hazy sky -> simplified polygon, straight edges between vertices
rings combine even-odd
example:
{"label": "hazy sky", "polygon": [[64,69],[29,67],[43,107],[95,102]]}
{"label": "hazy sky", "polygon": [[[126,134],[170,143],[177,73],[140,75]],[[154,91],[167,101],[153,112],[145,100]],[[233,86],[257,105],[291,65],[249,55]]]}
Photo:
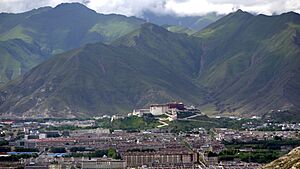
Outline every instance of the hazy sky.
{"label": "hazy sky", "polygon": [[136,16],[140,16],[143,11],[148,10],[153,11],[157,13],[174,13],[178,15],[202,15],[211,12],[216,12],[220,14],[226,14],[231,12],[237,9],[241,9],[249,12],[260,13],[269,15],[274,14],[278,14],[290,11],[294,11],[300,13],[300,0],[0,0],[0,12],[22,12],[30,10],[36,8],[44,6],[51,6],[53,7],[61,3],[66,2],[78,2],[83,3],[90,8],[100,13],[114,13],[123,14],[129,16],[135,15]]}

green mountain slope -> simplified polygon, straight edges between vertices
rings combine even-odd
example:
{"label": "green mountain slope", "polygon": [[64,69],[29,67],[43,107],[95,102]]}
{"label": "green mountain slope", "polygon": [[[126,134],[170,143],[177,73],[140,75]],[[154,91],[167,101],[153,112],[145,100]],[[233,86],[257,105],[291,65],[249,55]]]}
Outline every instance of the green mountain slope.
{"label": "green mountain slope", "polygon": [[87,116],[130,111],[134,108],[142,107],[151,103],[157,103],[171,101],[183,101],[187,103],[196,104],[202,101],[202,96],[206,93],[190,79],[198,77],[195,73],[198,68],[198,60],[201,53],[196,50],[199,44],[198,40],[183,34],[174,34],[160,27],[150,24],[144,24],[141,28],[115,41],[112,45],[106,45],[101,43],[91,44],[75,50],[55,56],[28,72],[23,77],[11,82],[5,87],[1,89],[1,100],[0,111],[9,114],[29,116],[59,116],[70,117],[77,116],[82,117]]}
{"label": "green mountain slope", "polygon": [[195,31],[191,29],[185,27],[172,25],[163,25],[164,28],[171,32],[178,33],[185,33],[189,35],[191,35],[197,32],[198,31]]}
{"label": "green mountain slope", "polygon": [[23,41],[19,39],[14,39],[16,40],[10,40],[3,42],[0,41],[0,75],[0,85],[4,84],[8,81],[12,79],[14,79],[21,74],[28,71],[29,69],[30,68],[41,62],[50,54],[45,51],[42,51],[39,46],[40,45],[34,44],[30,44]]}
{"label": "green mountain slope", "polygon": [[[39,50],[27,50],[28,54],[20,56],[26,60],[31,63],[30,64],[22,62],[23,60],[13,59],[19,56],[8,52],[0,53],[0,59],[5,60],[6,61],[2,63],[4,67],[0,67],[0,77],[1,81],[6,82],[40,63],[48,56],[64,52],[65,51],[76,48],[89,43],[102,42],[108,43],[138,28],[145,21],[132,17],[127,17],[120,15],[107,15],[99,14],[78,3],[73,3],[69,4],[61,4],[54,8],[48,7],[41,8],[27,12],[18,14],[10,14],[4,13],[0,14],[0,41],[4,50],[8,50],[13,42],[23,40],[14,45],[14,50],[23,52],[23,46],[17,44],[23,43],[25,48],[28,46],[33,46]],[[15,70],[22,70],[20,71],[13,71],[14,76],[6,76],[7,68],[8,71]],[[42,50],[45,55],[40,55]],[[31,54],[34,58],[29,57]],[[35,58],[39,56],[41,58]]]}
{"label": "green mountain slope", "polygon": [[292,12],[273,17],[261,15],[255,16],[239,10],[238,12],[229,15],[214,23],[202,31],[193,35],[201,38],[203,41],[202,67],[199,71],[199,82],[208,87],[214,92],[213,99],[218,110],[224,112],[231,112],[241,113],[245,115],[251,115],[265,113],[271,110],[283,109],[284,110],[300,108],[299,102],[300,98],[299,82],[300,59],[299,33],[300,29],[300,15]]}
{"label": "green mountain slope", "polygon": [[101,43],[91,44],[56,56],[34,68],[23,76],[11,82],[0,89],[0,113],[5,114],[48,117],[49,116],[80,117],[129,111],[134,108],[141,108],[152,103],[159,103],[171,101],[181,101],[188,104],[198,105],[205,112],[228,113],[246,116],[259,115],[274,116],[274,113],[288,112],[280,117],[285,117],[290,114],[297,115],[300,109],[300,20],[300,15],[292,12],[276,16],[253,15],[239,10],[226,16],[199,32],[190,35],[179,33],[172,33],[161,27],[147,23],[125,35],[118,38],[108,45]]}

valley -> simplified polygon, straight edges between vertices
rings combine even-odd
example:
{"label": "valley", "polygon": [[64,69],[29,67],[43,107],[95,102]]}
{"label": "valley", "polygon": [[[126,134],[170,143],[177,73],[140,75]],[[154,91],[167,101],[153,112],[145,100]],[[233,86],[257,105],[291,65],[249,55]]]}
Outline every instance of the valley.
{"label": "valley", "polygon": [[95,0],[11,0],[0,2],[0,169],[135,169],[292,169],[299,169],[300,121],[300,4],[297,0],[258,1],[170,0],[103,0],[99,1]]}
{"label": "valley", "polygon": [[[186,34],[170,32],[164,28],[144,21],[137,18],[128,18],[117,15],[101,15],[78,4],[62,4],[53,9],[49,8],[38,9],[24,14],[32,16],[34,29],[41,31],[46,24],[35,20],[41,17],[49,17],[67,9],[68,17],[75,17],[71,14],[76,8],[81,10],[80,16],[90,17],[85,25],[94,25],[94,27],[77,28],[63,36],[56,35],[54,29],[48,28],[48,40],[42,43],[42,36],[31,36],[39,47],[44,44],[43,48],[36,47],[35,59],[22,67],[34,68],[27,71],[17,68],[6,67],[3,77],[8,76],[16,78],[0,88],[0,111],[7,116],[21,115],[25,117],[87,117],[93,114],[102,114],[127,113],[134,108],[142,108],[151,104],[178,101],[198,106],[203,111],[210,115],[221,113],[225,115],[231,114],[250,117],[254,115],[262,116],[274,110],[290,111],[292,113],[298,112],[299,106],[298,101],[300,97],[298,77],[300,48],[297,42],[300,22],[299,14],[291,12],[276,16],[269,17],[262,15],[255,16],[249,13],[239,10],[220,19],[198,32]],[[88,35],[81,31],[94,30],[100,34],[106,29],[96,22],[103,19],[113,28],[115,23],[130,25],[127,29],[120,30],[107,28],[113,32],[106,34],[106,39],[88,39]],[[30,34],[15,35],[23,43]],[[60,26],[71,29],[77,21],[73,21]],[[9,31],[2,35],[2,39],[7,37],[16,38]],[[61,22],[66,18],[50,21],[54,24]],[[56,51],[62,51],[57,55],[49,57],[51,53],[55,55]],[[16,76],[15,71],[19,72],[22,76]],[[47,48],[48,53],[39,50]],[[35,67],[41,60],[47,60]],[[57,47],[53,46],[48,50],[53,42]],[[72,48],[77,48],[66,52],[62,52]],[[79,39],[72,35],[77,33]],[[91,43],[95,41],[103,41],[96,43]],[[64,29],[57,27],[59,31]],[[62,37],[68,38],[63,41]],[[27,59],[26,55],[21,56]]]}

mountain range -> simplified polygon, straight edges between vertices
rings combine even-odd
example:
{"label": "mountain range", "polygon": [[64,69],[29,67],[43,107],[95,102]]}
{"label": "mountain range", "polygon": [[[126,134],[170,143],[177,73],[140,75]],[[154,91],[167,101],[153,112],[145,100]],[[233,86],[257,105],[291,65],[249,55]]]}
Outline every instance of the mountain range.
{"label": "mountain range", "polygon": [[[118,15],[106,15],[98,14],[79,4],[62,4],[55,8],[42,8],[21,14],[3,14],[16,19],[7,19],[3,15],[0,24],[12,25],[6,31],[1,29],[0,40],[0,50],[7,51],[7,56],[2,58],[7,61],[2,67],[4,75],[14,79],[0,88],[0,113],[7,115],[45,117],[87,117],[96,115],[128,112],[135,108],[142,108],[153,103],[160,103],[172,101],[180,101],[200,107],[203,112],[210,113],[236,114],[244,116],[261,115],[279,110],[299,112],[300,108],[300,15],[292,12],[274,16],[255,15],[239,10],[221,18],[199,31],[194,30],[177,25],[161,26],[146,22],[137,18],[130,18]],[[79,13],[72,20],[73,12],[66,16],[59,13],[83,8],[84,13]],[[25,27],[29,17],[37,20]],[[47,29],[46,37],[37,31]],[[13,72],[26,73],[22,76],[18,76]],[[19,29],[15,27],[22,27],[22,31],[10,32]],[[6,58],[19,58],[15,62]],[[27,15],[20,18],[17,15]],[[49,17],[53,19],[42,20]],[[26,67],[24,63],[31,66]],[[52,27],[54,23],[58,24]],[[68,19],[59,16],[64,16]]]}
{"label": "mountain range", "polygon": [[48,7],[44,7],[27,12],[18,14],[4,13],[0,13],[0,48],[1,52],[0,57],[1,62],[0,73],[0,83],[5,83],[26,72],[51,56],[69,50],[80,47],[85,44],[99,42],[108,43],[136,29],[146,21],[133,17],[127,17],[115,14],[107,15],[97,13],[81,4],[77,3],[72,3],[70,4],[60,4],[54,8]]}
{"label": "mountain range", "polygon": [[[0,73],[0,85],[5,83],[23,74],[49,57],[72,49],[77,48],[89,43],[94,43],[98,42],[109,43],[122,36],[138,28],[142,24],[147,21],[134,17],[127,17],[122,15],[112,14],[104,15],[96,12],[79,3],[65,3],[59,5],[54,8],[50,7],[45,7],[36,9],[26,12],[17,14],[5,13],[0,13],[0,48],[1,52],[0,57],[1,62]],[[147,12],[142,16],[151,22],[164,25],[169,31],[192,34],[220,18],[221,16],[212,13],[201,17],[177,17],[168,15],[160,16]]]}
{"label": "mountain range", "polygon": [[212,24],[202,31],[194,35],[202,39],[204,43],[202,47],[204,55],[202,55],[203,66],[199,76],[200,83],[213,90],[218,109],[225,112],[243,112],[247,113],[258,112],[267,112],[273,110],[289,110],[300,107],[299,103],[300,93],[300,78],[299,74],[300,68],[300,47],[299,43],[300,33],[300,15],[293,12],[286,13],[278,16],[270,16],[260,15],[256,16],[240,10],[226,16]]}
{"label": "mountain range", "polygon": [[2,99],[1,106],[1,110],[6,112],[15,114],[32,115],[36,113],[45,117],[50,115],[71,117],[76,112],[82,112],[81,116],[85,116],[104,113],[109,114],[129,111],[135,107],[142,107],[150,103],[154,103],[167,102],[171,100],[183,101],[196,104],[200,99],[202,90],[190,80],[198,69],[200,53],[196,51],[199,42],[196,38],[191,38],[184,34],[175,34],[155,25],[147,23],[142,25],[142,27],[115,41],[110,46],[102,43],[89,44],[81,48],[77,49],[55,56],[38,66],[34,68],[22,77],[9,83],[5,87],[1,93]]}

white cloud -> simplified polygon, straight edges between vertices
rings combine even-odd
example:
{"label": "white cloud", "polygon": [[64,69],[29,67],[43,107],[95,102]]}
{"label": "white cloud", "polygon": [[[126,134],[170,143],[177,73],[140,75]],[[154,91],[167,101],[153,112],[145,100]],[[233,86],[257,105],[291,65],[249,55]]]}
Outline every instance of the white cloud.
{"label": "white cloud", "polygon": [[209,12],[216,12],[222,14],[226,14],[239,9],[255,13],[264,14],[270,15],[275,13],[278,14],[291,11],[296,11],[296,12],[300,10],[300,0],[186,0],[181,2],[174,0],[167,0],[166,8],[180,14],[189,15],[198,15],[205,14]]}
{"label": "white cloud", "polygon": [[0,12],[10,12],[17,13],[26,11],[37,8],[47,6],[51,6],[53,7],[63,2],[79,2],[83,0],[0,0]]}
{"label": "white cloud", "polygon": [[166,9],[170,11],[174,11],[176,13],[184,15],[202,15],[210,12],[214,12],[221,13],[223,14],[232,12],[234,6],[231,4],[223,3],[225,4],[219,4],[211,2],[207,0],[191,0],[179,2],[175,0],[169,0],[166,4]]}
{"label": "white cloud", "polygon": [[269,15],[275,13],[277,14],[290,11],[300,12],[300,0],[0,0],[0,12],[23,12],[31,9],[40,7],[45,6],[51,6],[53,7],[63,2],[78,2],[83,3],[90,8],[95,10],[100,13],[114,13],[123,14],[129,16],[136,15],[134,16],[139,16],[143,11],[148,10],[153,11],[157,13],[174,13],[178,15],[201,15],[205,14],[209,12],[216,12],[222,14],[226,14],[231,12],[239,8],[246,11],[257,13],[267,14]]}
{"label": "white cloud", "polygon": [[87,6],[101,13],[114,13],[123,14],[129,16],[135,15],[137,16],[139,15],[143,12],[141,11],[148,10],[164,12],[164,8],[165,0],[90,0],[87,4]]}

